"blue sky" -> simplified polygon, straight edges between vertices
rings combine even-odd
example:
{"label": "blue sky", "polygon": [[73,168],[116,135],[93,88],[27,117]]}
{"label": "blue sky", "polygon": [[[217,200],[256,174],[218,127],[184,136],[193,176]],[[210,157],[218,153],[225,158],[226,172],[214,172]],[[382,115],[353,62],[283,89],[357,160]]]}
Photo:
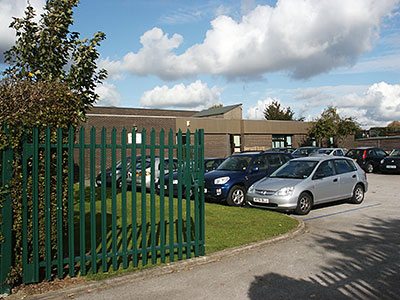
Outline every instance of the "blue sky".
{"label": "blue sky", "polygon": [[[363,127],[384,126],[394,120],[400,120],[400,35],[399,0],[301,0],[261,1],[252,0],[234,1],[211,0],[193,1],[172,0],[144,1],[117,0],[111,1],[87,0],[81,2],[74,12],[75,21],[72,30],[80,32],[82,37],[90,37],[97,31],[103,31],[108,36],[99,49],[101,55],[98,65],[109,70],[109,78],[97,90],[101,98],[98,104],[107,106],[163,108],[201,110],[216,104],[229,105],[243,103],[243,118],[262,119],[265,106],[275,100],[295,111],[295,116],[313,120],[329,105],[336,106],[341,116],[354,116]],[[12,16],[22,16],[26,0],[0,0],[0,51],[7,49],[13,43],[13,32],[6,27]],[[40,11],[45,0],[31,0],[32,5]]]}

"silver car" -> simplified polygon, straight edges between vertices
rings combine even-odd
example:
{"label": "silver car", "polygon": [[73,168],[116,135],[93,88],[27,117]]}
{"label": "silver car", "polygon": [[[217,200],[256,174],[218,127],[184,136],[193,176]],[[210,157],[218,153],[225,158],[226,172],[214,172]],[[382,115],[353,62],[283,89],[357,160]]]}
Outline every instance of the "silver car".
{"label": "silver car", "polygon": [[258,181],[248,188],[246,199],[249,206],[290,211],[294,210],[298,214],[303,215],[308,214],[313,205],[323,203],[345,199],[350,199],[351,203],[360,204],[364,199],[364,195],[368,188],[368,184],[365,172],[353,160],[346,157],[338,157],[326,156],[322,157],[310,157],[294,159],[289,161],[269,176]]}
{"label": "silver car", "polygon": [[345,151],[341,148],[320,148],[315,152],[310,155],[311,156],[324,156],[328,155],[333,156],[345,156]]}

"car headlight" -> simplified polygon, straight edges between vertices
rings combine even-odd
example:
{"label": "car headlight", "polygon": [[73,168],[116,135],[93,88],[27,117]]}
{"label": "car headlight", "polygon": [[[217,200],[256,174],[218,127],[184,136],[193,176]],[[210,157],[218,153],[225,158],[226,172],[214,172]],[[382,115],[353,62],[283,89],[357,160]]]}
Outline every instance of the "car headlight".
{"label": "car headlight", "polygon": [[384,163],[384,159],[383,158],[380,162],[382,165]]}
{"label": "car headlight", "polygon": [[214,180],[214,184],[217,185],[222,185],[226,183],[230,180],[230,177],[228,176],[224,177],[217,178]]}
{"label": "car headlight", "polygon": [[255,191],[255,185],[254,184],[250,186],[248,190],[248,193],[254,193]]}
{"label": "car headlight", "polygon": [[285,187],[278,190],[275,194],[279,196],[286,196],[291,195],[294,189],[293,185],[292,187]]}

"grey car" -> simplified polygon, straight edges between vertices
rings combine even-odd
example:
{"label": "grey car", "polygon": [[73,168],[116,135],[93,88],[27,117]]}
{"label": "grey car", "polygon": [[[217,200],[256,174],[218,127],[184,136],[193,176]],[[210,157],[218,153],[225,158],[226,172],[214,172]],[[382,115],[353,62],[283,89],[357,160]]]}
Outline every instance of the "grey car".
{"label": "grey car", "polygon": [[[169,159],[162,160],[158,157],[154,157],[154,182],[157,182],[160,176],[161,163],[165,164],[164,165],[164,173],[168,175],[169,169]],[[140,160],[136,165],[136,170],[135,175],[132,174],[132,171],[128,172],[127,181],[128,186],[131,186],[133,181],[132,176],[136,176],[136,185],[141,187],[142,177],[142,165]],[[146,157],[144,169],[145,169],[145,186],[149,189],[151,185],[151,174],[152,170],[151,165],[151,157]],[[176,159],[173,159],[172,163],[172,170],[176,172],[178,163]]]}
{"label": "grey car", "polygon": [[368,184],[366,174],[354,160],[344,157],[339,157],[326,156],[322,157],[310,157],[294,159],[288,162],[278,169],[268,177],[262,179],[253,184],[248,190],[246,197],[247,203],[251,206],[256,207],[290,211],[294,211],[298,214],[303,215],[308,214],[313,205],[323,203],[345,199],[350,199],[351,203],[360,204],[364,199],[364,195],[368,188]]}

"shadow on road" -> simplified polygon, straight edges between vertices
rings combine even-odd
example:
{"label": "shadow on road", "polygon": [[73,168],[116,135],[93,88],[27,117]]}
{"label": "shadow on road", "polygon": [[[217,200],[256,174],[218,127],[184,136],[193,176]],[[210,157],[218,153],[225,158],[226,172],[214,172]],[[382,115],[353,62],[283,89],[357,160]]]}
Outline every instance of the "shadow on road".
{"label": "shadow on road", "polygon": [[292,278],[273,273],[257,276],[250,286],[248,293],[249,298],[254,300],[263,299],[399,299],[400,291],[400,220],[383,221],[372,217],[369,226],[360,226],[352,233],[332,231],[336,238],[317,236],[314,242],[310,247],[321,247],[326,251],[335,253],[344,258],[327,261],[321,272],[311,276],[306,280]]}

